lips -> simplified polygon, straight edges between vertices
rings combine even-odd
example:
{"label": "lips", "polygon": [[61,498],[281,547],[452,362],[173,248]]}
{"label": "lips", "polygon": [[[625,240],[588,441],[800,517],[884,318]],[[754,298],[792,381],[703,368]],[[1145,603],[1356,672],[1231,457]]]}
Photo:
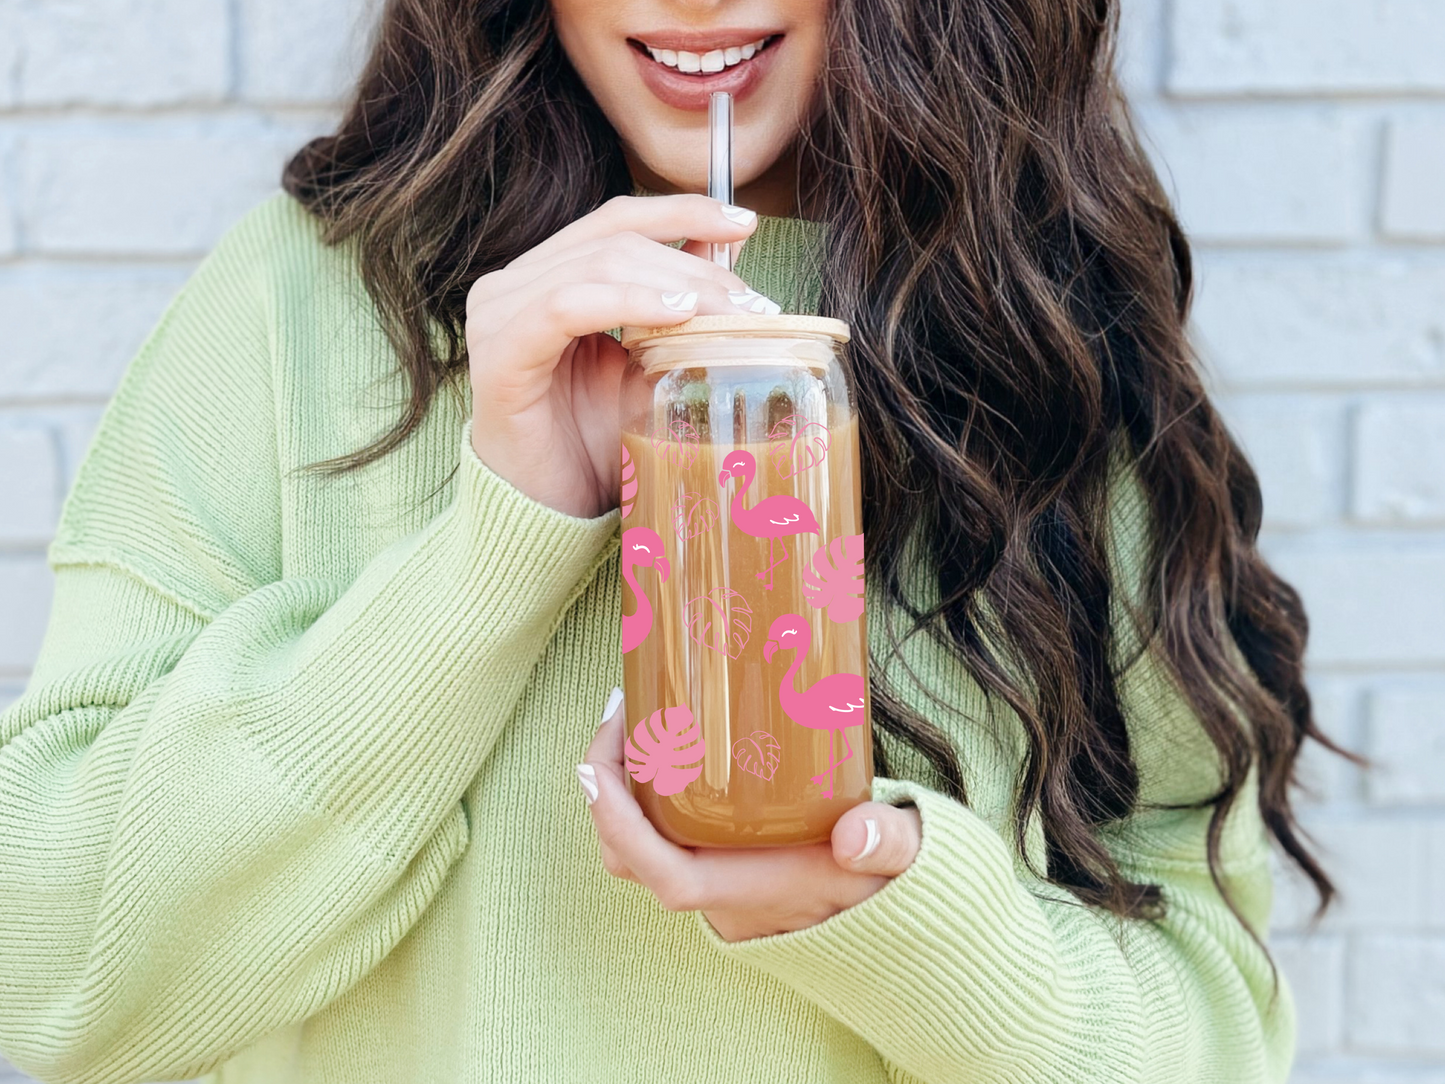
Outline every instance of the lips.
{"label": "lips", "polygon": [[[776,56],[785,45],[785,37],[781,34],[748,29],[711,31],[706,33],[661,32],[630,39],[631,51],[645,85],[662,102],[675,108],[693,111],[707,110],[711,93],[722,91],[730,93],[736,102],[743,100],[758,86],[776,61]],[[648,48],[693,52],[700,56],[713,51],[739,47],[744,43],[768,38],[766,47],[718,72],[685,73],[654,58]]]}

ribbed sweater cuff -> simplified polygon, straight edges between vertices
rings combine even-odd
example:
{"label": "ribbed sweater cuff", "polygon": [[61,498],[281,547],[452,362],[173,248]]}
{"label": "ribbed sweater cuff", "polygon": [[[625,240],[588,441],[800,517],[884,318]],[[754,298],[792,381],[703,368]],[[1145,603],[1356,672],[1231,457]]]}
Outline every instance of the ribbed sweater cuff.
{"label": "ribbed sweater cuff", "polygon": [[[530,499],[483,464],[472,449],[469,424],[463,431],[455,501],[422,532],[378,556],[340,597],[318,597],[306,580],[289,584],[299,596],[279,611],[323,610],[301,639],[286,681],[266,683],[243,713],[243,728],[301,794],[362,831],[376,849],[402,860],[434,829],[479,770],[558,621],[588,581],[619,521],[615,510],[589,520],[566,515]],[[287,590],[286,580],[265,590]]]}
{"label": "ribbed sweater cuff", "polygon": [[523,599],[534,595],[540,586],[563,598],[576,587],[619,525],[619,513],[614,509],[592,518],[575,517],[548,507],[522,493],[479,460],[471,441],[472,423],[469,419],[462,430],[460,454],[460,487],[455,507],[474,542],[478,567],[489,573],[487,589],[503,597],[509,592]]}
{"label": "ribbed sweater cuff", "polygon": [[[1119,1013],[1135,1019],[1120,1029],[1101,1019],[1083,1020],[1079,1010],[1088,999],[1060,958],[1053,933],[1036,899],[1019,879],[1010,849],[996,831],[965,806],[918,783],[880,778],[874,781],[874,799],[892,804],[911,801],[919,808],[923,827],[920,850],[910,868],[867,899],[810,928],[736,943],[725,942],[699,913],[705,938],[722,954],[775,976],[867,1040],[884,1058],[925,1082],[1131,1078],[1138,1053],[1139,1012]],[[1075,1076],[1060,1068],[1072,1061]]]}

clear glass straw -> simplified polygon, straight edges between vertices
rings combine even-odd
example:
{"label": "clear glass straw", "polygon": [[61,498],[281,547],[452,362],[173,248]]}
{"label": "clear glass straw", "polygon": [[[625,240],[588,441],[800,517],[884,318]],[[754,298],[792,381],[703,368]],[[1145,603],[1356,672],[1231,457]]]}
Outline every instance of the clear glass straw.
{"label": "clear glass straw", "polygon": [[[709,100],[709,196],[728,204],[733,200],[732,142],[732,96],[726,92],[713,92]],[[709,243],[709,254],[711,262],[729,271],[733,270],[731,245],[726,243]]]}

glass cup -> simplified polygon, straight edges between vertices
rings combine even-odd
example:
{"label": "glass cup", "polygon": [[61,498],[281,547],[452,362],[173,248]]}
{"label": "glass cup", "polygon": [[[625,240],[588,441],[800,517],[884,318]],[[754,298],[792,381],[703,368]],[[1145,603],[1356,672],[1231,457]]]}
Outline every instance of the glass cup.
{"label": "glass cup", "polygon": [[846,323],[807,316],[700,316],[671,328],[623,328],[621,342],[631,353],[622,381],[622,642],[627,719],[626,764],[638,803],[664,836],[683,845],[737,847],[803,844],[826,840],[841,813],[869,798],[872,775],[858,421],[840,352],[849,337]]}

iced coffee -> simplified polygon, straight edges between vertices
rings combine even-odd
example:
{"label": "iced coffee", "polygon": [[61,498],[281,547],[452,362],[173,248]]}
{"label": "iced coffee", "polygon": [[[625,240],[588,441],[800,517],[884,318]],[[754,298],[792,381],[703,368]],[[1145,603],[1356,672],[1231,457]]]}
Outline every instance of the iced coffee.
{"label": "iced coffee", "polygon": [[838,352],[847,339],[846,324],[818,317],[703,316],[674,328],[623,331],[631,355],[622,390],[622,643],[627,719],[626,764],[638,802],[664,835],[682,844],[714,846],[761,846],[824,841],[843,811],[868,797],[872,774],[858,424]]}

